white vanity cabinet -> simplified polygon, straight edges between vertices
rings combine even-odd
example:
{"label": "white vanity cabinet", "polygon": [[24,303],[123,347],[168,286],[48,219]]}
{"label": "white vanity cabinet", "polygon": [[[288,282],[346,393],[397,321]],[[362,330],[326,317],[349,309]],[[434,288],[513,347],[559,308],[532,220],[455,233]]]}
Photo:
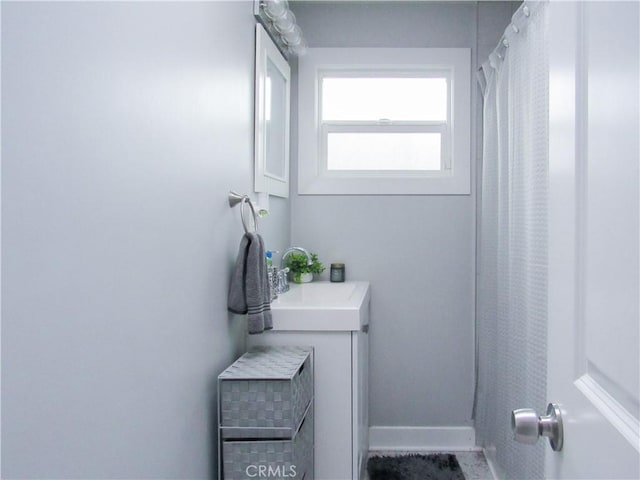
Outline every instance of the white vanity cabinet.
{"label": "white vanity cabinet", "polygon": [[[327,319],[327,329],[323,329],[323,323],[313,321],[305,323],[305,313],[301,313],[299,327],[288,321],[279,324],[278,305],[277,300],[272,306],[274,329],[259,335],[247,336],[247,347],[260,345],[295,346],[310,346],[314,348],[315,448],[315,480],[364,479],[368,447],[368,337],[369,315],[369,282],[352,282],[363,284],[364,288],[358,314],[359,322],[344,322],[344,329],[340,330],[340,325]],[[291,287],[309,289],[309,285]],[[327,309],[326,316],[332,316],[331,309]]]}

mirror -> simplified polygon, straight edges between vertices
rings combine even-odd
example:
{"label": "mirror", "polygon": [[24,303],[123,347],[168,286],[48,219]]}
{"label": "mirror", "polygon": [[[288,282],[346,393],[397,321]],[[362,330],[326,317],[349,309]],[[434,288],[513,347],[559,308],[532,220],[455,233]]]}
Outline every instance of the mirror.
{"label": "mirror", "polygon": [[256,28],[255,129],[255,191],[283,197],[289,197],[289,154],[290,102],[290,67],[262,26],[258,24]]}

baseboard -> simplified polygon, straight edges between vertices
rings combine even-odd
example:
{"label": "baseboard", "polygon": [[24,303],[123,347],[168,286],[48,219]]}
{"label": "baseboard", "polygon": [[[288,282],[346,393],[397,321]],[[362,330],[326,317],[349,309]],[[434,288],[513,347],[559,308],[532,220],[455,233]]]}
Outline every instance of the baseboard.
{"label": "baseboard", "polygon": [[468,451],[481,450],[475,444],[475,429],[471,427],[410,427],[406,426],[400,427],[372,426],[369,430],[369,447],[371,451],[397,451],[401,450],[412,451]]}
{"label": "baseboard", "polygon": [[483,449],[484,455],[490,470],[495,480],[501,480],[506,478],[504,472],[497,462],[495,447],[487,447]]}

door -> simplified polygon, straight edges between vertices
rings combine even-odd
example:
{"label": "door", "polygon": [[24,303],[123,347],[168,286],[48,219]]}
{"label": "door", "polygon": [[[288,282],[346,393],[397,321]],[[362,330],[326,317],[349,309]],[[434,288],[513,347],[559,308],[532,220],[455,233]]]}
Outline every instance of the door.
{"label": "door", "polygon": [[564,427],[564,445],[561,452],[546,451],[546,478],[633,478],[640,479],[639,400],[640,361],[639,350],[639,130],[639,4],[635,2],[552,2],[550,6],[550,53],[549,316],[548,399],[560,405]]}

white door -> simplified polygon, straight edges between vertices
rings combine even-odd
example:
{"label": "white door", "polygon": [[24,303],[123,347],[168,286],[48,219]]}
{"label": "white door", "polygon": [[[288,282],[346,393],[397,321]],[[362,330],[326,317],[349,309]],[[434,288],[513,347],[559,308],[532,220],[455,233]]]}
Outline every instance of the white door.
{"label": "white door", "polygon": [[639,2],[552,2],[550,7],[550,177],[548,399],[561,407],[564,427],[564,444],[561,452],[546,450],[546,478],[640,479],[639,384],[640,380],[639,331],[639,131]]}

